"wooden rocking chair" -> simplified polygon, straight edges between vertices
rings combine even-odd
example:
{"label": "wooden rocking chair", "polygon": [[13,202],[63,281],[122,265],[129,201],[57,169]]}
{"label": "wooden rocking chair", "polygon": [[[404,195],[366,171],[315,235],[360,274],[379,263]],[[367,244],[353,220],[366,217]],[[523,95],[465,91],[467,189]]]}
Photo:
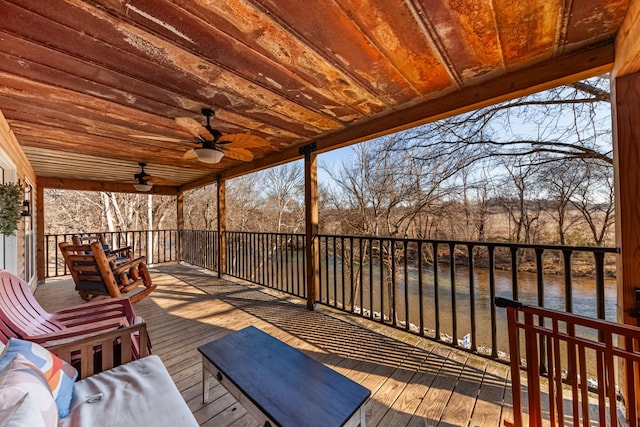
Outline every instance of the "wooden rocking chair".
{"label": "wooden rocking chair", "polygon": [[81,235],[76,235],[72,236],[73,245],[78,246],[85,244],[89,245],[94,242],[100,242],[104,251],[107,256],[116,255],[115,263],[118,264],[122,262],[134,260],[133,250],[133,246],[127,246],[115,249],[112,249],[106,240],[104,233],[97,233],[99,234]]}
{"label": "wooden rocking chair", "polygon": [[[107,255],[100,242],[94,242],[89,245],[72,245],[67,242],[62,242],[58,244],[81,297],[86,300],[101,296],[107,296],[117,298],[124,296],[129,297],[132,303],[139,301],[154,290],[156,286],[152,284],[151,279],[145,261],[145,257],[120,261],[116,254]],[[133,292],[137,287],[142,285],[145,289],[137,293]]]}

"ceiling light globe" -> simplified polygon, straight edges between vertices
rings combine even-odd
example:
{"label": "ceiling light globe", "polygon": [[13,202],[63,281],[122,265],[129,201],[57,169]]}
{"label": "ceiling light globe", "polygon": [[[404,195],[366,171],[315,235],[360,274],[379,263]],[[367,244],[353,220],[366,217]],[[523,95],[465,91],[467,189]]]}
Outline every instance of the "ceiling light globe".
{"label": "ceiling light globe", "polygon": [[206,163],[212,164],[220,162],[224,155],[222,151],[216,149],[210,148],[199,147],[194,149],[196,155],[199,161]]}
{"label": "ceiling light globe", "polygon": [[152,186],[153,185],[145,184],[134,184],[134,188],[138,191],[143,192],[147,192],[151,190]]}

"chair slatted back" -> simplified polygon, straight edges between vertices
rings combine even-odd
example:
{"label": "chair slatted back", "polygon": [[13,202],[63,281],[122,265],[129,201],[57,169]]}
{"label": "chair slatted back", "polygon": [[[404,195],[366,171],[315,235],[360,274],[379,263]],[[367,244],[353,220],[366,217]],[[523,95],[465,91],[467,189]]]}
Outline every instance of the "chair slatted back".
{"label": "chair slatted back", "polygon": [[106,255],[100,242],[94,242],[88,245],[71,245],[67,242],[61,242],[59,246],[69,270],[76,284],[76,289],[80,291],[89,291],[93,293],[99,293],[117,298],[122,296],[118,285]]}
{"label": "chair slatted back", "polygon": [[[62,330],[64,327],[61,323],[55,320],[51,314],[45,311],[35,299],[27,283],[21,279],[9,272],[4,270],[0,270],[0,318],[6,327],[18,336],[29,336],[45,334]],[[7,335],[6,331],[2,335]]]}

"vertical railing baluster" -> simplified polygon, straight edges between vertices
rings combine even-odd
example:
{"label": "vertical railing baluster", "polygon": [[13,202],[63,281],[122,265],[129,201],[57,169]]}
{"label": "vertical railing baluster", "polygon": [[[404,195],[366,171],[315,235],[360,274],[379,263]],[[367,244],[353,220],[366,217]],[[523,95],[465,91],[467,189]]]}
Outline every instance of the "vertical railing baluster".
{"label": "vertical railing baluster", "polygon": [[384,253],[383,255],[384,247],[384,242],[382,238],[379,241],[380,248],[379,248],[380,284],[380,321],[384,324],[384,295],[385,297],[384,288]]}
{"label": "vertical railing baluster", "polygon": [[[300,292],[300,268],[299,245],[299,235],[295,235],[295,263],[296,291],[296,295],[300,297],[301,297]],[[318,272],[320,272],[319,267],[318,265]],[[318,240],[319,242],[319,237]]]}
{"label": "vertical railing baluster", "polygon": [[595,277],[596,291],[596,297],[597,317],[600,319],[606,319],[605,302],[604,270],[604,261],[605,253],[601,251],[594,251],[595,269],[596,279]]}
{"label": "vertical railing baluster", "polygon": [[364,266],[364,260],[363,239],[361,238],[358,239],[359,245],[359,284],[360,282],[359,290],[360,312],[360,316],[364,316],[364,270],[363,272]]}
{"label": "vertical railing baluster", "polygon": [[435,321],[435,340],[441,340],[440,331],[439,289],[438,272],[438,242],[432,242],[433,256],[433,266],[434,288],[434,299]]}
{"label": "vertical railing baluster", "polygon": [[[58,246],[59,244],[58,239],[58,235],[56,235],[55,238],[54,242],[55,246],[55,275],[58,276],[59,276],[58,264],[59,264],[58,259]],[[65,262],[65,266],[66,268],[66,264]]]}
{"label": "vertical railing baluster", "polygon": [[266,276],[265,269],[267,262],[267,253],[265,249],[264,239],[265,235],[264,233],[260,233],[258,237],[259,252],[260,268],[260,280],[261,284],[266,286],[267,281]]}
{"label": "vertical railing baluster", "polygon": [[[540,248],[535,248],[536,261],[537,293],[537,303],[539,307],[544,307],[545,302],[544,289],[544,272],[543,257],[544,249]],[[547,373],[547,362],[546,357],[547,353],[546,348],[546,339],[544,335],[540,333],[539,338],[539,358],[540,374],[542,375]],[[544,326],[544,320],[541,316],[539,319],[539,326]]]}
{"label": "vertical railing baluster", "polygon": [[417,240],[417,252],[418,274],[418,282],[419,316],[419,335],[424,336],[424,306],[423,283],[423,273],[422,250],[422,242]]}
{"label": "vertical railing baluster", "polygon": [[[302,270],[301,279],[304,284],[304,278],[306,278],[306,270],[307,266],[306,261],[306,256],[301,255],[302,263]],[[307,244],[305,235],[301,235],[302,247],[306,249],[306,244]],[[306,286],[302,286],[302,297],[306,299],[307,295],[307,293]],[[320,266],[318,266],[319,270]]]}
{"label": "vertical railing baluster", "polygon": [[569,313],[573,313],[573,307],[572,284],[572,267],[571,263],[572,251],[570,250],[563,250],[564,273],[565,295],[565,311]]}
{"label": "vertical railing baluster", "polygon": [[496,292],[495,271],[495,246],[491,244],[487,245],[489,261],[489,280],[490,302],[491,311],[490,315],[491,321],[491,358],[498,358],[497,339],[497,319],[495,301]]}
{"label": "vertical railing baluster", "polygon": [[287,292],[293,293],[292,288],[290,288],[290,278],[289,271],[290,269],[289,264],[290,266],[289,257],[289,236],[288,234],[284,236],[285,238],[285,247],[284,249],[285,253],[286,281]]}
{"label": "vertical railing baluster", "polygon": [[345,296],[345,237],[341,235],[340,242],[341,272],[341,306],[344,311],[346,305]]}
{"label": "vertical railing baluster", "polygon": [[252,233],[248,232],[245,232],[244,237],[242,243],[244,262],[243,280],[251,280],[251,255],[250,246]]}
{"label": "vertical railing baluster", "polygon": [[397,323],[396,290],[396,273],[397,275],[396,266],[396,240],[390,238],[389,245],[391,253],[391,270],[390,274],[391,282],[391,292],[389,304],[392,325],[395,327]]}
{"label": "vertical railing baluster", "polygon": [[467,245],[468,255],[468,263],[469,285],[469,293],[470,315],[470,338],[471,336],[470,345],[470,350],[473,352],[477,352],[476,318],[475,286],[474,267],[474,245],[470,243]]}
{"label": "vertical railing baluster", "polygon": [[350,294],[349,299],[350,297],[350,312],[353,313],[354,311],[355,300],[354,293],[354,259],[353,238],[349,236],[349,277],[350,285],[349,283]]}
{"label": "vertical railing baluster", "polygon": [[269,287],[274,287],[274,277],[275,273],[274,258],[274,254],[273,237],[272,233],[267,233],[267,241],[269,265]]}
{"label": "vertical railing baluster", "polygon": [[[321,304],[324,302],[325,292],[324,292],[327,279],[326,269],[327,261],[326,236],[318,236],[319,253],[320,263],[318,267],[319,279],[319,290],[318,300]],[[322,250],[324,241],[325,251]],[[307,249],[303,245],[303,248]],[[324,258],[322,255],[324,252]]]}
{"label": "vertical railing baluster", "polygon": [[373,292],[374,287],[373,270],[374,270],[373,263],[373,238],[368,238],[369,252],[369,256],[368,254],[369,262],[369,293],[370,305],[369,309],[370,319],[373,319],[374,305],[374,290]]}
{"label": "vertical railing baluster", "polygon": [[409,300],[409,282],[408,259],[408,241],[404,239],[403,246],[403,252],[404,259],[403,263],[404,275],[404,298],[405,320],[405,330],[410,331]]}
{"label": "vertical railing baluster", "polygon": [[455,243],[451,242],[449,244],[450,270],[450,276],[451,298],[452,325],[452,343],[454,346],[458,346],[457,335],[457,322],[456,289],[455,264]]}
{"label": "vertical railing baluster", "polygon": [[338,306],[338,248],[336,245],[337,239],[336,241],[337,236],[333,236],[333,306],[337,308]]}
{"label": "vertical railing baluster", "polygon": [[512,296],[513,300],[518,301],[519,296],[518,285],[518,246],[510,246],[511,258],[511,263],[512,285]]}

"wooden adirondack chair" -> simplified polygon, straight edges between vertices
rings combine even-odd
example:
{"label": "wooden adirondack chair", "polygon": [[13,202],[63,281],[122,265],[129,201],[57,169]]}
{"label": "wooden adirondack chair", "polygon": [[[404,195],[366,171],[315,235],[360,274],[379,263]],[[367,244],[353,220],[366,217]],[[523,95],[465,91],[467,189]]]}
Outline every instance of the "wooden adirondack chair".
{"label": "wooden adirondack chair", "polygon": [[[94,242],[89,245],[72,245],[67,242],[61,242],[59,246],[70,272],[76,284],[76,289],[84,299],[88,300],[97,296],[109,296],[115,298],[128,296],[133,304],[142,299],[156,288],[152,283],[145,261],[145,257],[119,262],[116,254],[107,255],[100,242]],[[132,292],[141,284],[145,289],[136,293]]]}
{"label": "wooden adirondack chair", "polygon": [[125,298],[96,301],[64,309],[51,313],[44,310],[34,297],[27,283],[18,277],[7,271],[0,270],[0,341],[7,343],[9,338],[13,337],[41,343],[71,339],[86,335],[129,326],[142,322],[141,318],[135,315],[131,302]]}

